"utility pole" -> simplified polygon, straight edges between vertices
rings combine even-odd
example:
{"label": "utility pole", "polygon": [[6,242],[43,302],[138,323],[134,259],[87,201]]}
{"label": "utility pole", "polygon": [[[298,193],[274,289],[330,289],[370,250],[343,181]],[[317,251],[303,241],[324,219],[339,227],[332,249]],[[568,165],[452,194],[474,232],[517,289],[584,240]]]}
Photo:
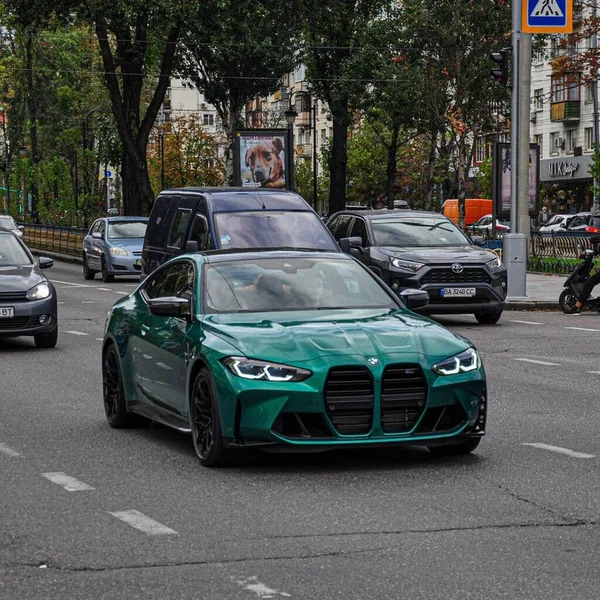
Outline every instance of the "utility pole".
{"label": "utility pole", "polygon": [[[600,150],[599,115],[598,100],[598,77],[596,74],[591,83],[591,89],[593,104],[593,127],[594,149],[594,157],[597,161]],[[592,215],[600,215],[600,195],[598,192],[599,181],[594,176],[593,185],[593,196]],[[590,48],[595,56],[598,45],[597,33],[593,33],[590,42]],[[595,22],[597,15],[597,3],[593,2],[593,22]]]}

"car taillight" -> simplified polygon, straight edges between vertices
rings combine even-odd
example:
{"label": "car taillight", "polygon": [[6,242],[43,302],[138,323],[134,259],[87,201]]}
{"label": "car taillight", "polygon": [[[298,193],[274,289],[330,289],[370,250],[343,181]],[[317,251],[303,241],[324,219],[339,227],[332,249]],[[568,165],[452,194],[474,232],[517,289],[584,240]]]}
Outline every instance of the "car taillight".
{"label": "car taillight", "polygon": [[596,233],[600,233],[600,228],[592,226],[588,226],[586,230],[588,232]]}

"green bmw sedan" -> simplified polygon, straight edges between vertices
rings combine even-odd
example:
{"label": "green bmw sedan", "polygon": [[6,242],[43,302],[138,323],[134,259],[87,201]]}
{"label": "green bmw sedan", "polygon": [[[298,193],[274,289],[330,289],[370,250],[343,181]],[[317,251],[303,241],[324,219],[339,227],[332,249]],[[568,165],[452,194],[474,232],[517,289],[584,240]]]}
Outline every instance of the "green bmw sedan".
{"label": "green bmw sedan", "polygon": [[427,302],[427,292],[407,290],[399,297],[356,259],[340,253],[305,251],[252,251],[184,255],[162,265],[128,296],[116,302],[108,315],[102,353],[103,392],[106,417],[111,428],[130,427],[150,419],[191,434],[196,453],[204,466],[217,466],[229,461],[239,449],[257,447],[269,451],[317,451],[356,447],[422,445],[437,453],[458,454],[474,451],[485,432],[487,406],[486,379],[479,355],[468,340],[409,310]]}

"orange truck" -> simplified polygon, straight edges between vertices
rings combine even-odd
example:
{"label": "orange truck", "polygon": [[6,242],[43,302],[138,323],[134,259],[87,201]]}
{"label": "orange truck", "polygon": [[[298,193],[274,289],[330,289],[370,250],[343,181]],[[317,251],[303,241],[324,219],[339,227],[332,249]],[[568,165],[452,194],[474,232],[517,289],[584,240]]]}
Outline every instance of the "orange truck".
{"label": "orange truck", "polygon": [[[492,199],[469,198],[465,200],[465,227],[474,223],[484,216],[492,213]],[[442,206],[442,214],[453,221],[454,223],[458,224],[458,199],[447,199]]]}

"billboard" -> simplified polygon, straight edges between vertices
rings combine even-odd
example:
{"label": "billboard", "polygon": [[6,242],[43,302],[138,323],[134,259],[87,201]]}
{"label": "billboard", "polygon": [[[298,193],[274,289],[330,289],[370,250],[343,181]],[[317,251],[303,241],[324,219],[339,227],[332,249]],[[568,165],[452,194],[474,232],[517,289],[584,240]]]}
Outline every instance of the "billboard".
{"label": "billboard", "polygon": [[[511,148],[509,143],[495,143],[493,158],[493,193],[495,213],[500,218],[509,218],[511,205]],[[538,210],[540,167],[539,144],[530,144],[529,157],[529,215],[533,217],[537,216]]]}
{"label": "billboard", "polygon": [[277,130],[254,129],[252,130],[239,130],[235,132],[234,147],[234,185],[255,188],[290,189],[291,155],[288,150],[289,146],[288,133],[287,129]]}

